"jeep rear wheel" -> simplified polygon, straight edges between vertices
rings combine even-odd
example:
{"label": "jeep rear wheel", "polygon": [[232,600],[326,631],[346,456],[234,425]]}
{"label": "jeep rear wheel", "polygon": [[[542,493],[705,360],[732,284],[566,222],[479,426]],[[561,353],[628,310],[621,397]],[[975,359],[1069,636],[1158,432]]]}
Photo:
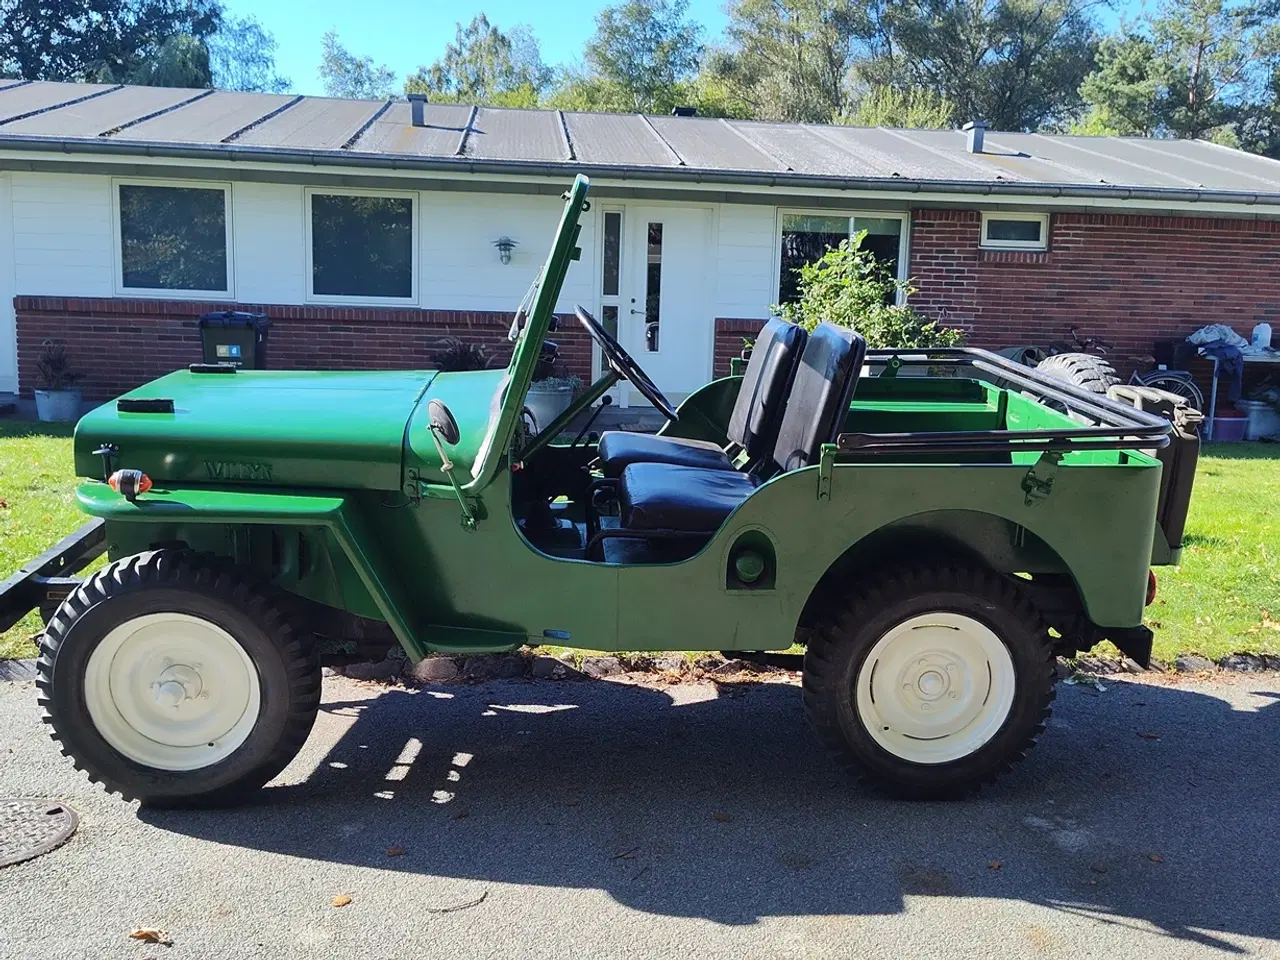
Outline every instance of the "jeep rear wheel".
{"label": "jeep rear wheel", "polygon": [[919,798],[959,797],[994,779],[1027,754],[1047,721],[1054,693],[1051,645],[1046,626],[1010,580],[984,568],[920,568],[890,575],[865,584],[833,608],[812,634],[804,662],[804,698],[807,717],[829,752],[861,778],[900,796]]}
{"label": "jeep rear wheel", "polygon": [[93,779],[127,798],[162,806],[208,806],[236,802],[275,776],[297,753],[309,733],[318,708],[321,675],[309,635],[295,627],[269,593],[233,569],[182,552],[164,550],[118,560],[77,588],[52,618],[41,645],[37,684],[46,719],[65,753]]}

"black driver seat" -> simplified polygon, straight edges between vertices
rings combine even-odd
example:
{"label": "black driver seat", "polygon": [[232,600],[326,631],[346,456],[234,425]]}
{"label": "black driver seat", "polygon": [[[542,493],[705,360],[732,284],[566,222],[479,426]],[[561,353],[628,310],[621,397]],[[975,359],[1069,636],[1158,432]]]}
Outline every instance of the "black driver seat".
{"label": "black driver seat", "polygon": [[623,470],[619,486],[622,530],[713,534],[734,509],[770,476],[817,463],[823,444],[833,442],[840,431],[866,355],[865,340],[853,330],[823,322],[809,336],[787,402],[768,469],[752,474],[660,463],[632,463]]}
{"label": "black driver seat", "polygon": [[726,433],[729,443],[727,447],[709,441],[618,431],[605,432],[599,441],[598,456],[605,478],[618,478],[627,466],[636,463],[659,463],[718,470],[734,470],[729,451],[745,450],[750,467],[764,461],[776,441],[786,399],[791,388],[806,339],[805,329],[774,317],[766,324],[757,338],[734,405]]}

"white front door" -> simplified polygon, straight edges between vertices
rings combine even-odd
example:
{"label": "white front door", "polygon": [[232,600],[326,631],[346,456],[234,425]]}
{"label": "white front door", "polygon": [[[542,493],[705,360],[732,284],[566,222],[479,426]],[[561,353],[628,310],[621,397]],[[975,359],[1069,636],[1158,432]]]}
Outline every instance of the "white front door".
{"label": "white front door", "polygon": [[8,176],[0,176],[0,393],[16,393],[17,387],[16,332],[14,306],[15,291],[14,287],[15,267],[14,261],[11,186]]}
{"label": "white front door", "polygon": [[[616,315],[619,341],[674,404],[712,379],[714,324],[712,309],[711,210],[703,208],[627,205],[618,211],[606,211],[604,241],[610,248],[606,253],[603,305],[609,321]],[[620,386],[622,405],[647,403],[631,386]],[[617,262],[617,284],[610,279],[610,264]]]}

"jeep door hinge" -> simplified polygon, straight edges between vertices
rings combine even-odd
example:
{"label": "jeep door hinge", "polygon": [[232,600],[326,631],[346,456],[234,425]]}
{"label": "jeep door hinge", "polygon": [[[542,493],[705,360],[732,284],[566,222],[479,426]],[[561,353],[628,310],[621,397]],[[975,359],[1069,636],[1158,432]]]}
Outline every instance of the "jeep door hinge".
{"label": "jeep door hinge", "polygon": [[831,499],[831,488],[833,471],[838,447],[834,444],[822,444],[820,452],[820,458],[818,468],[818,481],[817,500],[822,501]]}
{"label": "jeep door hinge", "polygon": [[410,505],[417,506],[421,500],[421,495],[420,484],[421,480],[418,468],[407,468],[406,475],[403,491]]}
{"label": "jeep door hinge", "polygon": [[1063,455],[1060,451],[1044,451],[1024,477],[1021,485],[1026,495],[1024,503],[1028,506],[1034,506],[1044,500],[1051,494],[1057,471]]}

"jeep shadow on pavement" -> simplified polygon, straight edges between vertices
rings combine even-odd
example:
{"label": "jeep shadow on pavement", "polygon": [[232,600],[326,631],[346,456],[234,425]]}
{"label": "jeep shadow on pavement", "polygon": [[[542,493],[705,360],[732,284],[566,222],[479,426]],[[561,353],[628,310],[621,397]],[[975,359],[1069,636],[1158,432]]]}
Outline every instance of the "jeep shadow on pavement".
{"label": "jeep shadow on pavement", "polygon": [[308,752],[248,807],[208,812],[143,809],[138,816],[161,830],[290,856],[475,881],[477,892],[495,883],[598,890],[640,912],[740,925],[780,916],[834,917],[898,913],[917,895],[1009,899],[1237,953],[1224,934],[1280,939],[1274,867],[1280,860],[1275,783],[1280,781],[1280,682],[1274,674],[1236,679],[1245,707],[1175,685],[1107,682],[1105,691],[1065,685],[1052,724],[1056,729],[1032,758],[976,800],[905,803],[850,786],[807,735],[794,687],[784,684],[653,687],[610,682],[503,682],[383,691],[344,682],[337,692],[361,696],[325,704],[316,739],[328,746]]}

